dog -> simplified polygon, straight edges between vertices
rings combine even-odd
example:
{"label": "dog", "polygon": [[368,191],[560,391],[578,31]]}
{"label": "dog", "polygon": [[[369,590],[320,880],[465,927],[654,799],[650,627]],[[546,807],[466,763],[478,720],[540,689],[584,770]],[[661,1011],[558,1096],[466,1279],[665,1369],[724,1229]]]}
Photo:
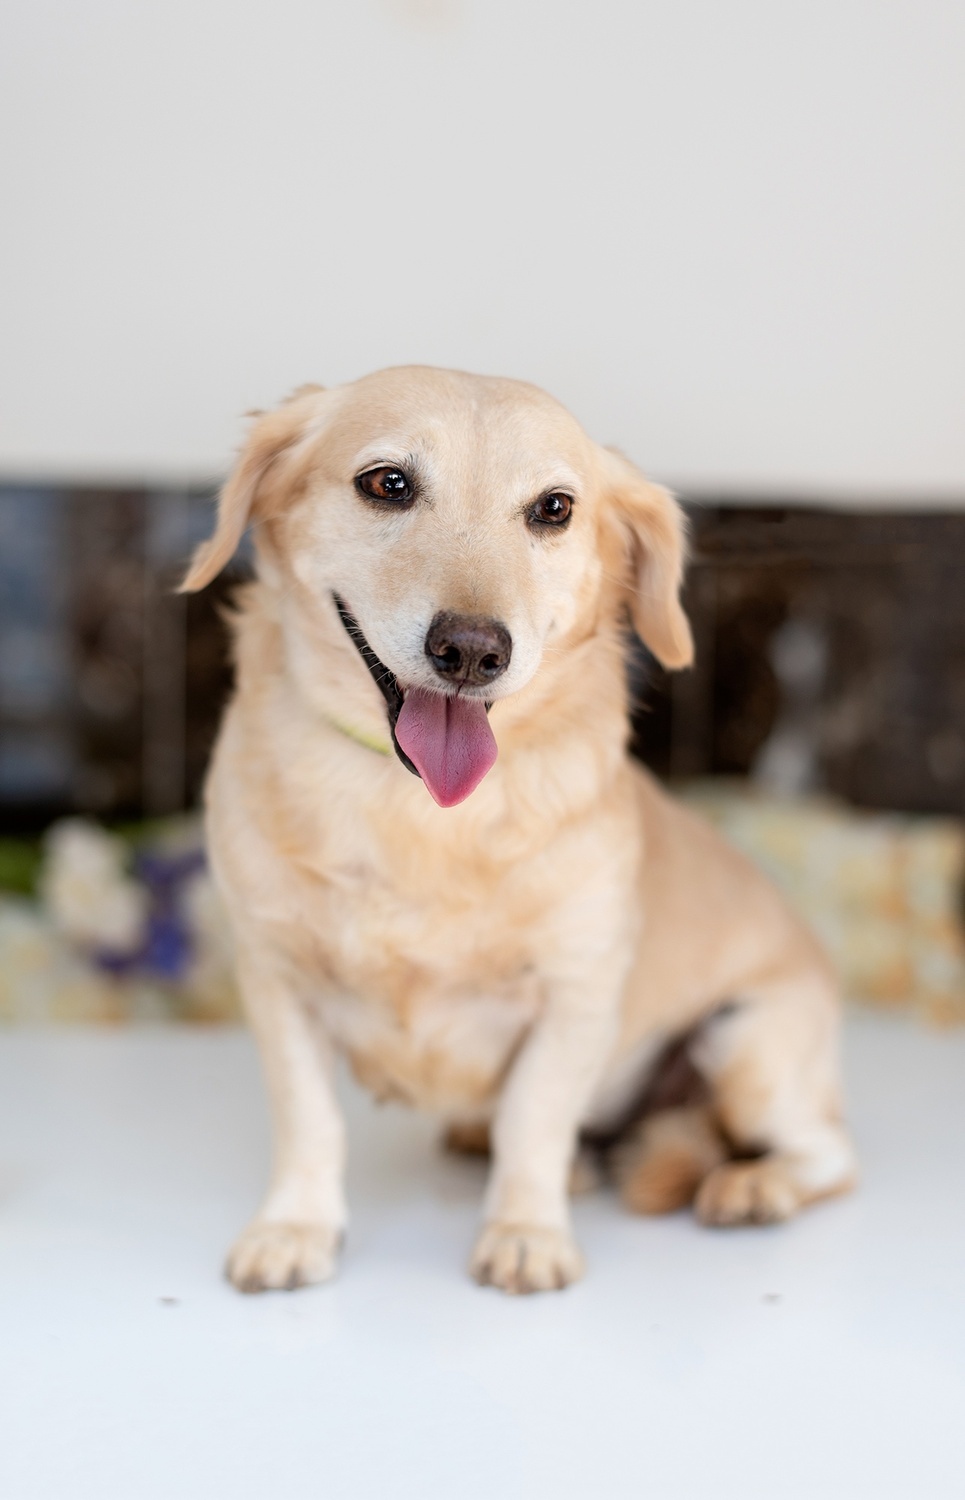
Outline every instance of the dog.
{"label": "dog", "polygon": [[563,1288],[584,1268],[571,1228],[568,1183],[580,1132],[603,1135],[623,1117],[666,1046],[681,1037],[707,1097],[652,1113],[616,1156],[625,1202],[654,1213],[694,1200],[699,1219],[712,1226],[776,1221],[854,1181],[854,1153],[841,1120],[835,980],[818,946],[763,877],[629,758],[626,647],[630,623],[665,669],[686,668],[694,648],[679,596],[685,560],[685,522],[676,501],[617,452],[598,446],[556,400],[527,383],[422,367],[385,370],[339,388],[304,387],[276,410],[259,416],[220,498],[214,535],[196,551],[182,589],[199,590],[218,574],[252,525],[257,573],[235,602],[236,685],[214,752],[205,795],[210,860],[234,930],[238,982],[264,1065],[273,1119],[274,1163],[265,1203],[229,1253],[226,1274],[244,1292],[322,1282],[333,1274],[346,1222],[343,1127],[331,1077],[339,1053],[373,1094],[435,1112],[456,1144],[488,1143],[493,1156],[471,1275],[511,1294]]}

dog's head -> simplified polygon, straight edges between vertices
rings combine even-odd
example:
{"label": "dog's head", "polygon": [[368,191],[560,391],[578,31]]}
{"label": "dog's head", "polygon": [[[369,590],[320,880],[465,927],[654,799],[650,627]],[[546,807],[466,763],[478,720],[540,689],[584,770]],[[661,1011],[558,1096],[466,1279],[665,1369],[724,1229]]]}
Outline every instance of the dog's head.
{"label": "dog's head", "polygon": [[229,560],[249,523],[256,523],[261,573],[281,581],[318,626],[346,631],[383,695],[395,749],[443,807],[467,797],[494,762],[497,748],[488,722],[488,705],[518,692],[535,677],[547,652],[558,654],[595,627],[605,598],[627,603],[636,630],[666,668],[686,666],[692,658],[691,635],[678,596],[685,557],[681,511],[667,491],[650,484],[623,457],[592,442],[569,414],[544,392],[521,382],[415,367],[384,371],[332,391],[308,387],[256,422],[238,465],[222,492],[215,535],[197,551],[182,588],[203,588]]}

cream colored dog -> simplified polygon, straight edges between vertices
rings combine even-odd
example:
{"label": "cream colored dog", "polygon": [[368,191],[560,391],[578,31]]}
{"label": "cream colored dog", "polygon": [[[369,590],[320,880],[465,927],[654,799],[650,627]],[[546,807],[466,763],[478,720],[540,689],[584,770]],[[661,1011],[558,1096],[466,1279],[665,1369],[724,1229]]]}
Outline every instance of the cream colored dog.
{"label": "cream colored dog", "polygon": [[228,1275],[244,1291],[322,1281],[332,1274],[345,1225],[343,1127],[331,1080],[337,1050],[376,1094],[435,1111],[465,1138],[491,1126],[493,1162],[472,1274],[510,1292],[564,1287],[582,1272],[571,1230],[567,1186],[579,1130],[616,1120],[668,1039],[686,1032],[712,1102],[651,1119],[622,1161],[626,1201],[656,1211],[695,1196],[698,1215],[712,1225],[776,1220],[851,1183],[855,1162],[838,1113],[835,986],[819,950],[764,879],[629,759],[624,655],[627,618],[666,668],[689,664],[692,638],[678,599],[684,555],[683,521],[675,501],[618,455],[595,445],[557,402],[530,385],[420,367],[386,370],[339,389],[308,388],[260,420],[221,498],[215,535],[195,556],[183,588],[199,589],[219,572],[253,522],[258,578],[242,592],[236,624],[238,681],[213,758],[207,795],[210,854],[236,937],[238,979],[264,1062],[274,1119],[276,1157],[266,1202],[229,1254]]}

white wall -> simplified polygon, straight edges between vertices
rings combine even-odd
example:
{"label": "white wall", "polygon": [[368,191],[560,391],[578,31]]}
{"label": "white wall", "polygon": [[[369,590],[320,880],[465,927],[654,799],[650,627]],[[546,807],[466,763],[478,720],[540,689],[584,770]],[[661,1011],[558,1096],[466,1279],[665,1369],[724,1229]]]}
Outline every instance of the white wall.
{"label": "white wall", "polygon": [[0,30],[0,215],[0,475],[199,477],[221,471],[242,430],[238,414],[310,379],[333,384],[384,364],[424,361],[531,378],[559,395],[600,439],[619,442],[654,473],[683,485],[880,499],[965,500],[965,7],[957,0],[193,0],[4,0]]}

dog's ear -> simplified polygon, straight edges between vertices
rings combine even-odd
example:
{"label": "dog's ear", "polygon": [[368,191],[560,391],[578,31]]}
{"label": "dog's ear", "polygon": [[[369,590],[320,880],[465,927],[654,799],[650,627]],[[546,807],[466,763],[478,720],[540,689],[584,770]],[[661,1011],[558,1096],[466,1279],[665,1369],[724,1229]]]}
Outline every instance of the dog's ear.
{"label": "dog's ear", "polygon": [[604,452],[611,502],[627,548],[631,573],[629,604],[634,629],[665,669],[677,669],[692,665],[694,650],[690,626],[679,599],[686,557],[686,525],[682,510],[669,491],[648,481],[621,453],[607,448]]}
{"label": "dog's ear", "polygon": [[197,548],[178,592],[185,593],[201,590],[224,568],[234,554],[249,523],[272,514],[284,492],[285,460],[310,430],[310,418],[317,409],[317,397],[323,388],[319,386],[303,386],[277,410],[264,414],[258,414],[237,464],[220,492],[215,533]]}

